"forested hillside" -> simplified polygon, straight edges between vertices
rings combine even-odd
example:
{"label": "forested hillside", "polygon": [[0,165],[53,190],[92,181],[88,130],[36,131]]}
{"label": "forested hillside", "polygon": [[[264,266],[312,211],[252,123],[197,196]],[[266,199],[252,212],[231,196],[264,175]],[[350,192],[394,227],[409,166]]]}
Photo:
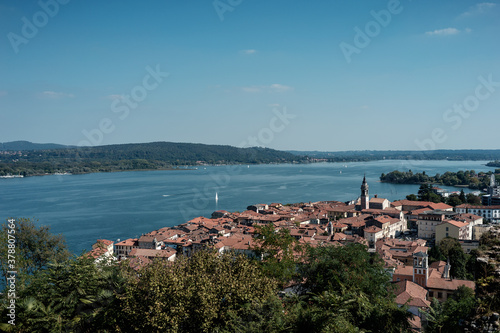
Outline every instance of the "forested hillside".
{"label": "forested hillside", "polygon": [[37,175],[59,172],[81,173],[94,172],[105,172],[129,170],[143,170],[166,169],[179,166],[206,164],[241,164],[278,163],[288,163],[306,161],[306,158],[289,153],[266,148],[253,147],[249,148],[240,148],[229,146],[162,142],[139,144],[124,144],[90,147],[31,150],[15,152],[11,151],[3,151],[0,155],[0,175],[10,174]]}

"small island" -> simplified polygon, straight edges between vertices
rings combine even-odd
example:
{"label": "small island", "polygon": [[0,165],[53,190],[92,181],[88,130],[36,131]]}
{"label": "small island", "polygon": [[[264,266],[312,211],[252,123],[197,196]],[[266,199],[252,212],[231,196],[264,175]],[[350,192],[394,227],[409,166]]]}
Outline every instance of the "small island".
{"label": "small island", "polygon": [[499,160],[495,160],[495,161],[488,162],[486,165],[486,166],[493,167],[500,167],[500,162]]}
{"label": "small island", "polygon": [[392,171],[387,174],[383,173],[380,177],[380,181],[384,182],[398,184],[438,184],[446,186],[467,187],[471,189],[477,189],[481,190],[487,187],[490,182],[491,174],[495,174],[498,183],[500,179],[500,169],[497,169],[493,172],[480,172],[476,173],[474,170],[469,170],[454,172],[446,172],[443,174],[437,174],[433,176],[427,175],[425,171],[421,173],[414,173],[410,170],[406,172],[402,172],[397,170]]}

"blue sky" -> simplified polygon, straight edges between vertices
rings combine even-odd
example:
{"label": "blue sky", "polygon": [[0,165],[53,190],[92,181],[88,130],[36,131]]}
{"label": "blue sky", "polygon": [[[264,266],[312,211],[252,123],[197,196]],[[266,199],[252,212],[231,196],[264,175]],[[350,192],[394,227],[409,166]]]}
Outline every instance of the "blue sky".
{"label": "blue sky", "polygon": [[227,0],[205,1],[93,1],[43,0],[38,1],[0,1],[0,142],[23,140],[69,144],[105,144],[160,141],[189,142],[243,146],[259,145],[279,149],[316,150],[366,150],[498,148],[498,126],[500,118],[500,1],[343,1]]}

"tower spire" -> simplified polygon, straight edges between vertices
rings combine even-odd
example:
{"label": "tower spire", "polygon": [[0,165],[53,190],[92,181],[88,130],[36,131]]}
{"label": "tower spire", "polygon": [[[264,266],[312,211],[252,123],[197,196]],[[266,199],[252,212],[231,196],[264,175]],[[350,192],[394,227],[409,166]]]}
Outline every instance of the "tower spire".
{"label": "tower spire", "polygon": [[364,175],[363,181],[361,187],[361,195],[360,200],[361,198],[360,208],[361,210],[365,209],[369,209],[369,187],[366,181],[366,175]]}

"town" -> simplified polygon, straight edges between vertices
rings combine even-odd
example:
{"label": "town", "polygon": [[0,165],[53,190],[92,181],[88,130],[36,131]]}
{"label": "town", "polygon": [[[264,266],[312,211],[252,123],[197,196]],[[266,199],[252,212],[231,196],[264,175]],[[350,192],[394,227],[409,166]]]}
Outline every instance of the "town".
{"label": "town", "polygon": [[[221,253],[230,251],[259,259],[255,249],[259,227],[272,225],[275,231],[285,228],[298,243],[314,247],[331,245],[340,246],[351,243],[362,243],[369,252],[376,253],[384,260],[385,269],[396,286],[396,303],[401,306],[406,304],[413,315],[412,326],[416,331],[420,331],[425,320],[424,314],[429,307],[433,298],[444,303],[461,285],[475,290],[475,282],[457,279],[451,275],[451,265],[449,261],[436,261],[430,264],[428,250],[448,237],[457,239],[466,254],[478,248],[481,236],[498,224],[500,217],[500,206],[474,206],[463,204],[455,207],[442,203],[402,200],[392,202],[387,199],[369,195],[369,185],[363,177],[359,199],[348,202],[325,201],[289,204],[274,203],[249,205],[244,212],[215,211],[210,218],[198,217],[174,227],[167,227],[152,231],[139,237],[115,242],[104,239],[98,240],[89,253],[97,262],[110,259],[122,261],[127,260],[129,266],[137,270],[152,262],[156,258],[173,261],[180,256],[190,257],[193,253],[202,249],[211,248]],[[492,179],[487,198],[498,197],[498,187]]]}

